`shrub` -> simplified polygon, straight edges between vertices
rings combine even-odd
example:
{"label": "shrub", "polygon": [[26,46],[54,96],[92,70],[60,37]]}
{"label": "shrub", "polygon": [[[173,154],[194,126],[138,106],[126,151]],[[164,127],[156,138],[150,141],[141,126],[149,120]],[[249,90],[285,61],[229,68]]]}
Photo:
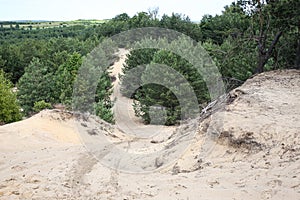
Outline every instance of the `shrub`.
{"label": "shrub", "polygon": [[45,109],[50,109],[52,108],[51,104],[46,102],[43,100],[41,101],[35,102],[34,105],[33,109],[35,112],[39,112]]}
{"label": "shrub", "polygon": [[11,82],[7,79],[5,77],[3,71],[0,70],[0,124],[10,123],[16,121],[21,120],[21,116],[20,107],[18,103],[16,98],[16,94],[12,91],[12,86]]}

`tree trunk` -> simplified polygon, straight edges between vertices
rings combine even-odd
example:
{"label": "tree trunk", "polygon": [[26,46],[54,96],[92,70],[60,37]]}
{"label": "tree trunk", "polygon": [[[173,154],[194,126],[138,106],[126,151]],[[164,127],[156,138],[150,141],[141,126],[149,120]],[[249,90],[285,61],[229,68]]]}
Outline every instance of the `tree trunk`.
{"label": "tree trunk", "polygon": [[262,36],[259,40],[259,50],[258,61],[258,65],[256,71],[256,73],[262,73],[264,70],[264,65],[267,63],[271,56],[273,51],[274,51],[275,47],[279,40],[282,35],[283,32],[281,31],[279,31],[276,35],[274,39],[266,52],[265,47],[265,45],[264,45],[266,41],[265,42],[265,37],[263,38]]}
{"label": "tree trunk", "polygon": [[257,66],[256,73],[262,73],[264,70],[265,61],[265,59],[266,61],[265,56],[263,52],[259,52],[258,59],[258,64]]}

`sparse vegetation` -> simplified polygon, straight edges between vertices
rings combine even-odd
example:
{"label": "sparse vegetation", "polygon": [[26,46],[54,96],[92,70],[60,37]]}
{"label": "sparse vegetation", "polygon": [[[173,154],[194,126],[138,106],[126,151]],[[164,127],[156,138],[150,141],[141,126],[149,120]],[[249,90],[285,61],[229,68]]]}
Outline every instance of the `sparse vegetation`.
{"label": "sparse vegetation", "polygon": [[52,108],[51,104],[46,102],[43,100],[41,101],[35,102],[34,105],[33,109],[35,112],[39,112],[45,109],[50,109]]}

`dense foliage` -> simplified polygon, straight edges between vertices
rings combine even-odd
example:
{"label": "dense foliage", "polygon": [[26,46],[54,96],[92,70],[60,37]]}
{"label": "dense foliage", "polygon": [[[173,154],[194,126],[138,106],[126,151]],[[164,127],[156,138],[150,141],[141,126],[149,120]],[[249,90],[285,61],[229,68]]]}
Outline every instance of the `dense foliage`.
{"label": "dense foliage", "polygon": [[[300,69],[299,63],[300,57],[300,37],[299,26],[300,20],[298,15],[300,6],[298,1],[293,0],[275,1],[245,1],[241,0],[226,7],[221,15],[212,16],[208,15],[204,16],[196,29],[189,20],[178,18],[174,15],[169,19],[162,18],[161,23],[168,24],[172,28],[188,35],[197,41],[201,41],[202,45],[208,52],[218,67],[228,90],[238,86],[254,74],[267,70],[291,68],[296,68]],[[181,108],[176,101],[176,97],[166,88],[155,84],[135,87],[141,83],[143,70],[147,71],[147,64],[152,62],[165,64],[175,69],[183,74],[188,65],[184,60],[169,52],[159,51],[152,49],[139,49],[131,52],[126,61],[124,68],[123,84],[122,93],[126,96],[136,99],[135,108],[136,114],[142,117],[146,123],[149,123],[153,111],[151,106],[158,105],[166,108],[167,114],[167,119],[166,124],[174,124],[179,118]],[[211,99],[206,91],[206,85],[202,82],[200,77],[195,76],[188,79],[191,84],[197,80],[201,83],[193,87],[195,91],[199,90],[202,96],[197,96],[198,102],[202,103]],[[140,65],[143,65],[136,72],[136,77],[131,72]],[[288,9],[292,4],[294,9]],[[132,87],[137,90],[132,92]],[[190,74],[185,77],[192,77]],[[198,74],[194,72],[192,74]]]}
{"label": "dense foliage", "polygon": [[[8,79],[18,87],[18,99],[26,116],[36,111],[34,104],[37,108],[43,102],[50,104],[62,103],[70,110],[72,104],[81,105],[85,100],[79,96],[74,101],[72,97],[79,67],[89,58],[89,53],[101,42],[106,38],[130,29],[144,27],[161,27],[175,30],[188,36],[203,46],[213,59],[222,75],[228,89],[234,88],[254,74],[267,70],[290,68],[300,68],[300,16],[300,3],[296,0],[239,0],[227,6],[221,14],[215,16],[205,15],[199,23],[193,23],[187,16],[173,13],[171,16],[165,15],[158,19],[158,9],[138,13],[132,17],[123,13],[110,20],[95,24],[87,21],[80,24],[72,24],[62,23],[57,26],[39,26],[33,23],[25,24],[14,22],[0,22],[0,69],[4,71]],[[148,124],[154,103],[166,108],[168,116],[167,124],[174,124],[179,117],[181,109],[176,98],[169,89],[156,85],[136,86],[142,83],[142,74],[134,76],[130,72],[141,65],[140,69],[147,69],[147,64],[158,63],[169,65],[182,74],[191,84],[195,90],[199,104],[211,100],[207,93],[207,89],[200,76],[196,75],[191,69],[190,63],[174,54],[156,49],[139,49],[131,52],[126,61],[121,79],[123,83],[122,92],[125,96],[138,100],[135,106],[137,115],[141,116]],[[93,95],[94,101],[93,108],[95,113],[107,121],[113,122],[113,115],[111,110],[113,103],[110,99],[112,80],[106,67],[104,74],[96,80],[98,84],[96,91]],[[18,114],[13,94],[9,93],[13,108],[2,112],[9,113],[15,113],[15,117],[6,117],[1,123],[14,121],[20,118]],[[0,84],[8,86],[2,91],[8,91],[11,86],[6,79]],[[117,49],[108,49],[106,56],[114,53]],[[113,62],[115,58],[111,57],[109,62]],[[88,85],[84,81],[79,84]]]}
{"label": "dense foliage", "polygon": [[[170,67],[181,74],[183,77],[181,78],[171,71],[167,70],[163,72],[162,68],[157,71],[149,66],[146,66],[145,73],[141,76],[142,82],[150,82],[155,79],[160,80],[167,79],[168,82],[163,85],[155,84],[147,84],[138,90],[134,97],[138,102],[134,107],[137,115],[142,117],[146,123],[152,123],[151,112],[151,106],[161,106],[166,112],[165,120],[159,120],[166,125],[170,125],[174,124],[179,120],[191,117],[191,113],[183,115],[182,110],[183,109],[182,103],[185,107],[192,103],[188,98],[187,90],[182,90],[187,82],[191,85],[193,92],[197,98],[199,104],[210,100],[205,83],[196,68],[195,68],[187,61],[181,58],[177,55],[164,50],[160,50],[155,53],[151,62],[152,63],[159,63]],[[183,102],[179,102],[179,97],[185,97],[180,99],[185,101]],[[166,85],[172,85],[168,89],[165,85]],[[155,123],[159,122],[156,118]],[[189,106],[195,106],[194,104]],[[199,110],[195,111],[199,113]]]}
{"label": "dense foliage", "polygon": [[38,58],[33,58],[32,62],[25,69],[25,73],[20,79],[17,85],[19,91],[18,94],[18,98],[22,107],[24,110],[25,114],[29,114],[33,112],[34,103],[40,101],[44,101],[50,103],[55,102],[57,98],[55,90],[54,75],[50,70],[48,66]]}
{"label": "dense foliage", "polygon": [[55,73],[55,83],[56,87],[55,90],[57,93],[58,98],[59,96],[59,101],[65,105],[69,107],[70,107],[72,103],[73,87],[75,79],[77,75],[78,70],[82,63],[82,59],[81,55],[77,53],[72,53],[74,54],[69,55],[69,57],[66,61],[66,62],[59,66],[58,70]]}

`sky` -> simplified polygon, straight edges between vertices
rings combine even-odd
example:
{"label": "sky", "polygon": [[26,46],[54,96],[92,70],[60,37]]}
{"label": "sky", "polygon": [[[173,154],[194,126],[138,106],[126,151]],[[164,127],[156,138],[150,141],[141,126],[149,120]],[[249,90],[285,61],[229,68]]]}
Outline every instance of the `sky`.
{"label": "sky", "polygon": [[147,12],[149,8],[153,8],[158,7],[160,16],[164,14],[180,13],[189,16],[192,21],[200,21],[203,15],[208,14],[213,15],[220,14],[225,6],[230,4],[235,0],[154,0],[77,0],[0,0],[0,21],[23,20],[42,20],[65,21],[81,19],[110,19],[121,13],[127,13],[131,17],[138,12],[145,11]]}

